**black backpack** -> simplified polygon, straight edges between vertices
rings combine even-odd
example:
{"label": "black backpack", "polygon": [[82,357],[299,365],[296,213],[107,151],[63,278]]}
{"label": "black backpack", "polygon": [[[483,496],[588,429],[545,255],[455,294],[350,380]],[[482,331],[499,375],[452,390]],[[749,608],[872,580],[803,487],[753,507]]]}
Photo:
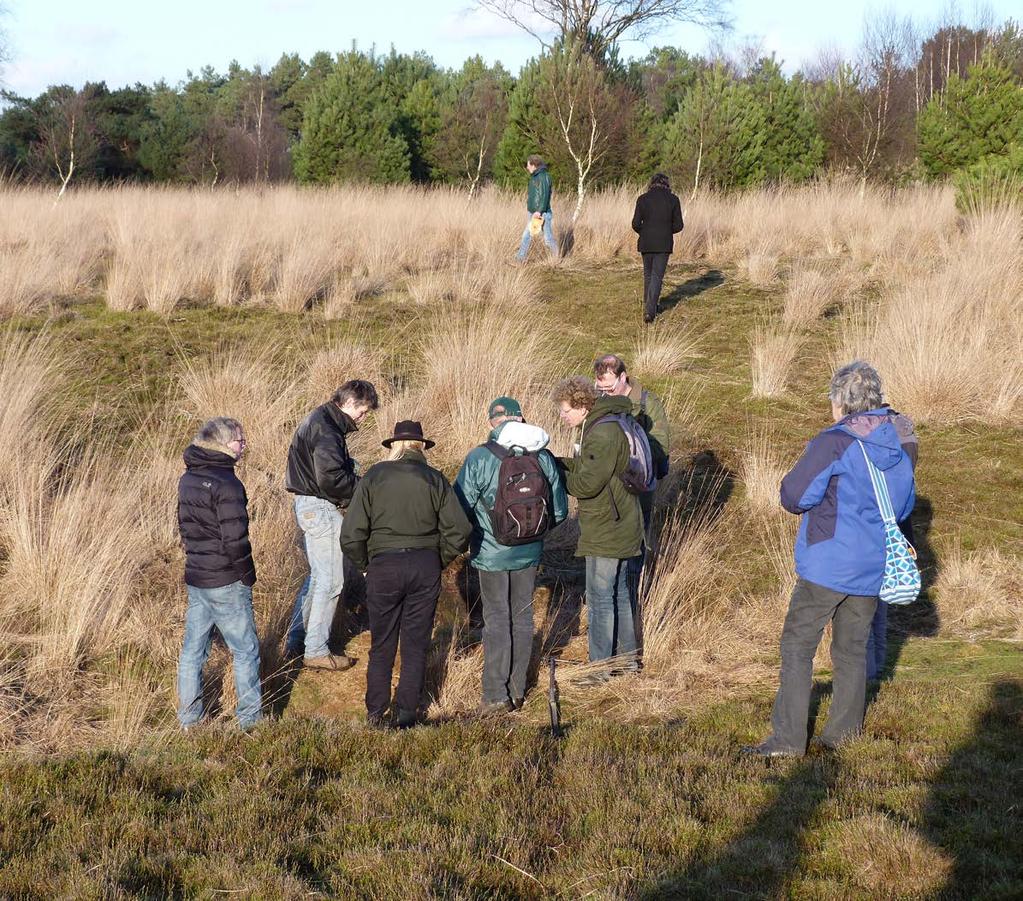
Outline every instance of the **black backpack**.
{"label": "black backpack", "polygon": [[528,452],[517,454],[493,441],[489,441],[483,446],[500,460],[495,503],[490,515],[494,537],[497,543],[506,546],[514,546],[532,543],[541,539],[551,527],[551,487],[536,454]]}

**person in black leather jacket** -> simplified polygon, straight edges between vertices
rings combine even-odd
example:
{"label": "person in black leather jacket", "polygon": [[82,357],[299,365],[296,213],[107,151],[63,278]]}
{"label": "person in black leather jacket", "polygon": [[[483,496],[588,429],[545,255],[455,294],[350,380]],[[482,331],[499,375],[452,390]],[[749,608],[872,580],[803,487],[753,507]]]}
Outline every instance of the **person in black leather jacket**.
{"label": "person in black leather jacket", "polygon": [[247,446],[242,426],[234,419],[220,417],[205,423],[184,453],[186,469],[178,485],[178,524],[186,556],[185,579],[188,596],[184,636],[178,671],[179,721],[186,730],[199,721],[203,712],[202,670],[210,650],[214,627],[220,632],[232,654],[237,698],[237,717],[242,728],[249,728],[261,719],[260,655],[252,604],[252,587],[257,579],[248,532],[247,495],[233,468]]}
{"label": "person in black leather jacket", "polygon": [[339,541],[344,511],[350,502],[358,480],[356,465],[348,450],[347,438],[379,403],[376,391],[370,381],[350,380],[337,389],[330,401],[314,409],[297,428],[288,452],[286,489],[293,494],[296,519],[303,532],[310,573],[297,596],[285,648],[286,656],[293,659],[304,653],[304,666],[341,671],[355,665],[352,658],[331,653],[328,644],[329,633],[343,584],[343,560]]}

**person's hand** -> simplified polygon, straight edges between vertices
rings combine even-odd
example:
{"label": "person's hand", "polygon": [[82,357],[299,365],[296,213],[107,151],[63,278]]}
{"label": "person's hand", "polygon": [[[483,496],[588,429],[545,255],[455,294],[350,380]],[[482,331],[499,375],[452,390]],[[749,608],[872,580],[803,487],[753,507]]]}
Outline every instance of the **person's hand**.
{"label": "person's hand", "polygon": [[541,219],[543,218],[543,214],[539,212],[534,212],[532,218],[537,219]]}

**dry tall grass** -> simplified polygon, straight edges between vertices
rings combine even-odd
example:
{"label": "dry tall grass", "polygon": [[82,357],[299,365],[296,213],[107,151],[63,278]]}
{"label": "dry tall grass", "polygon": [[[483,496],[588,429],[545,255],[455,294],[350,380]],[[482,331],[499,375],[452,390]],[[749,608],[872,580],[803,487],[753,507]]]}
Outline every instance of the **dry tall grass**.
{"label": "dry tall grass", "polygon": [[762,323],[756,326],[750,339],[752,393],[754,397],[774,397],[785,393],[791,369],[802,344],[802,338],[794,331],[785,327],[780,328],[769,323]]}
{"label": "dry tall grass", "polygon": [[[280,473],[297,419],[347,377],[369,376],[381,391],[383,407],[353,443],[363,466],[381,458],[380,440],[398,418],[419,417],[439,443],[431,458],[451,476],[466,452],[486,436],[485,406],[497,394],[514,393],[563,453],[569,443],[547,395],[551,382],[572,369],[542,298],[542,269],[507,267],[523,224],[521,197],[490,190],[470,206],[459,192],[364,188],[222,193],[137,189],[75,191],[55,211],[49,195],[4,186],[0,241],[0,315],[33,314],[104,289],[110,306],[170,311],[183,301],[228,305],[258,302],[296,313],[312,306],[352,322],[334,345],[306,359],[280,340],[177,361],[174,393],[143,416],[136,447],[115,452],[101,422],[71,433],[57,401],[67,356],[48,339],[0,333],[0,746],[62,747],[91,737],[126,748],[142,734],[173,722],[173,676],[183,617],[181,565],[174,511],[181,450],[197,424],[211,415],[234,415],[246,425],[251,447],[241,471],[249,491],[258,581],[255,602],[267,673],[277,669],[281,633],[304,566]],[[881,369],[891,401],[918,418],[1018,420],[1023,396],[1023,289],[1019,218],[985,211],[963,221],[943,190],[859,194],[840,184],[730,197],[702,196],[689,207],[678,254],[735,265],[759,255],[773,262],[757,278],[768,285],[796,261],[783,316],[759,324],[751,346],[754,393],[771,396],[785,391],[797,352],[840,293],[808,273],[835,273],[836,285],[885,284],[881,298],[860,300],[846,315],[835,357],[867,356]],[[669,523],[660,535],[658,564],[646,573],[644,631],[648,668],[643,678],[618,680],[584,698],[566,675],[568,701],[597,704],[621,717],[647,716],[687,701],[695,684],[742,685],[771,676],[780,624],[794,577],[791,556],[795,517],[746,515],[730,503],[718,518],[686,508],[688,490],[673,483],[659,491],[657,513]],[[993,551],[977,557],[948,556],[937,590],[946,626],[954,634],[1021,634],[1017,561]],[[628,226],[633,194],[625,189],[595,197],[575,230],[569,265],[633,258],[634,239]],[[659,324],[633,350],[632,367],[641,375],[670,380],[684,370],[696,352],[692,334]],[[782,465],[755,426],[739,472],[752,508],[772,514]],[[475,701],[480,659],[445,649],[446,682],[437,711],[459,712]],[[410,313],[381,345],[359,324],[358,301],[385,292]],[[675,434],[691,434],[698,407],[681,386],[664,395]],[[750,554],[728,538],[742,529],[767,557],[768,584],[753,587],[743,573]],[[573,544],[571,523],[551,539],[562,551]],[[567,217],[560,205],[554,218],[563,239]],[[228,660],[217,652],[210,666],[221,673]]]}

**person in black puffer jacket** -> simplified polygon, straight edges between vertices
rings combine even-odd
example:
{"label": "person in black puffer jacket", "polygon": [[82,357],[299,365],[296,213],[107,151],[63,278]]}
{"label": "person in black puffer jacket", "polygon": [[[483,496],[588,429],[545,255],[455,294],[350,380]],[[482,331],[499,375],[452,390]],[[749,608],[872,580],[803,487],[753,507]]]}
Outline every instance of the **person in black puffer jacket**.
{"label": "person in black puffer jacket", "polygon": [[178,666],[179,722],[186,729],[198,722],[203,712],[202,670],[210,651],[214,627],[218,629],[232,654],[237,700],[236,716],[242,728],[248,729],[261,719],[260,655],[252,604],[252,587],[257,579],[248,532],[247,496],[243,485],[233,470],[246,445],[242,425],[235,420],[220,416],[205,423],[184,453],[186,472],[180,477],[178,489],[178,523],[186,557],[185,580],[188,596],[183,645]]}
{"label": "person in black puffer jacket", "polygon": [[647,191],[637,199],[631,228],[639,234],[637,246],[642,256],[644,273],[644,322],[652,323],[656,315],[663,280],[669,257],[673,250],[673,235],[682,232],[683,222],[680,200],[671,190],[668,176],[658,172],[651,179]]}

